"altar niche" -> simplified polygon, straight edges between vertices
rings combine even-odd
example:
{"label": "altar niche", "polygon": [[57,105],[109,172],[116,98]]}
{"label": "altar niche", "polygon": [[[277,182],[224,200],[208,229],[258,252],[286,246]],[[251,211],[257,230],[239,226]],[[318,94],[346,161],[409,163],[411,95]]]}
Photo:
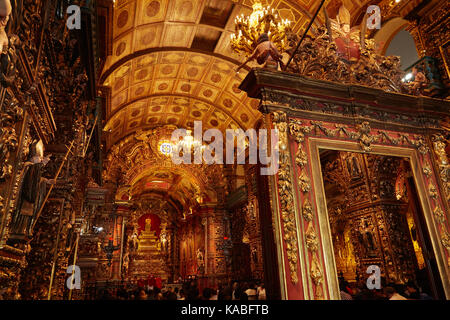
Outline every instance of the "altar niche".
{"label": "altar niche", "polygon": [[[368,266],[378,266],[381,271],[381,287],[391,284],[405,284],[411,281],[423,289],[427,293],[437,299],[445,298],[428,231],[424,221],[423,211],[420,205],[409,158],[383,155],[319,149],[320,162],[337,274],[340,286],[345,285],[367,290]],[[372,292],[368,291],[360,297],[369,300]]]}

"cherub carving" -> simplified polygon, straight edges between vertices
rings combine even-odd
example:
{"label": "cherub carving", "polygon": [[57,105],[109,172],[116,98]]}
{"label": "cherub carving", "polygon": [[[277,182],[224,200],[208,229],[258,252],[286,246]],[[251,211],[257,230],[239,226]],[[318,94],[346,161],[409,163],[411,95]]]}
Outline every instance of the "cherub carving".
{"label": "cherub carving", "polygon": [[236,69],[237,73],[242,68],[248,63],[256,59],[258,64],[261,65],[265,68],[277,69],[279,64],[283,68],[282,56],[281,55],[273,43],[271,42],[267,33],[264,33],[259,36],[256,48],[251,56],[241,65]]}
{"label": "cherub carving", "polygon": [[423,94],[423,90],[427,87],[428,83],[428,79],[427,78],[422,71],[419,71],[417,67],[413,67],[412,69],[413,81],[407,84],[412,95],[418,95]]}

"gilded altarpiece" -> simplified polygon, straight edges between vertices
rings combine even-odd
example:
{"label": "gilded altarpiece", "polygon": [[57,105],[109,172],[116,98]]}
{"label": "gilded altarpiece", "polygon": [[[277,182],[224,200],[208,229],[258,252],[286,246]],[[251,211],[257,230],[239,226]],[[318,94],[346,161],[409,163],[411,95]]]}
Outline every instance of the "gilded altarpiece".
{"label": "gilded altarpiece", "polygon": [[346,85],[311,79],[296,75],[254,68],[239,87],[251,97],[261,99],[260,109],[265,115],[265,127],[278,129],[279,165],[278,174],[270,177],[271,202],[280,268],[281,295],[283,299],[340,299],[334,253],[320,163],[319,150],[324,149],[401,157],[409,159],[426,222],[426,227],[430,235],[446,297],[450,296],[449,277],[450,251],[448,213],[448,195],[443,194],[448,188],[448,160],[445,155],[441,134],[439,120],[449,113],[450,106],[448,102],[422,97],[418,98],[360,86]]}
{"label": "gilded altarpiece", "polygon": [[419,266],[419,261],[424,260],[420,252],[417,259],[410,234],[409,223],[415,231],[414,218],[408,220],[407,216],[412,209],[407,205],[413,200],[408,198],[404,176],[408,175],[406,160],[398,157],[391,157],[380,155],[329,151],[321,160],[322,170],[324,179],[327,207],[333,241],[337,269],[340,276],[350,281],[358,281],[365,278],[367,268],[371,265],[381,266],[382,275],[389,282],[403,282],[412,281],[416,278],[415,271]]}

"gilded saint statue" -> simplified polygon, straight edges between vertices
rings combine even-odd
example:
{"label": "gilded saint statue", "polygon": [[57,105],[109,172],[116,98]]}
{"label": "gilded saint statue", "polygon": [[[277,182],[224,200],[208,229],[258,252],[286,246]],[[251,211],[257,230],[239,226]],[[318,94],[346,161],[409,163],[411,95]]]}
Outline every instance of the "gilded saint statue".
{"label": "gilded saint statue", "polygon": [[47,187],[47,184],[54,184],[56,181],[47,179],[42,176],[43,169],[49,161],[50,155],[44,156],[44,148],[42,140],[30,144],[30,154],[29,158],[24,164],[24,176],[21,187],[15,214],[11,226],[11,234],[23,235],[30,237],[32,232],[31,227],[34,223],[35,218],[43,203]]}
{"label": "gilded saint statue", "polygon": [[145,229],[143,229],[147,232],[150,232],[151,230],[151,219],[146,219],[145,222]]}
{"label": "gilded saint statue", "polygon": [[197,269],[199,274],[203,274],[205,269],[205,264],[203,252],[201,248],[198,248],[196,253],[197,257]]}
{"label": "gilded saint statue", "polygon": [[364,256],[372,256],[376,255],[377,246],[376,245],[374,236],[369,226],[367,221],[361,219],[358,234],[358,239],[361,246],[362,251],[364,252]]}
{"label": "gilded saint statue", "polygon": [[360,59],[361,51],[365,49],[366,18],[364,19],[360,27],[356,27],[350,28],[351,18],[350,13],[346,7],[342,5],[339,10],[338,14],[335,19],[330,19],[325,8],[324,11],[328,32],[336,44],[338,54],[345,62],[355,62]]}

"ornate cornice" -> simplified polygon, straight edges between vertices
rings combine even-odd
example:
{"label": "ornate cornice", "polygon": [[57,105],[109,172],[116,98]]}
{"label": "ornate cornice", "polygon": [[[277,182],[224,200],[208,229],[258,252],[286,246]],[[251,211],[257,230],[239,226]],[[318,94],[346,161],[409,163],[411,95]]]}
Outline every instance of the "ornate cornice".
{"label": "ornate cornice", "polygon": [[360,122],[367,121],[372,128],[387,128],[400,131],[421,132],[428,130],[440,131],[440,121],[450,114],[450,102],[426,97],[418,97],[385,91],[378,89],[354,85],[349,85],[321,80],[317,80],[298,75],[282,72],[276,72],[263,69],[253,69],[242,82],[240,89],[247,92],[250,97],[264,100],[259,110],[263,113],[269,113],[277,110],[281,110],[291,117],[299,117],[316,120],[330,120],[339,123],[349,124],[354,123],[355,119]]}
{"label": "ornate cornice", "polygon": [[290,274],[290,278],[293,284],[298,284],[298,264],[299,258],[298,253],[297,234],[297,225],[295,217],[294,196],[294,191],[292,181],[293,174],[289,152],[288,131],[288,126],[286,114],[280,112],[280,113],[273,113],[273,122],[279,133],[280,159],[278,175],[278,191],[281,210],[281,218],[284,235],[283,238],[286,248],[286,252],[289,265]]}

